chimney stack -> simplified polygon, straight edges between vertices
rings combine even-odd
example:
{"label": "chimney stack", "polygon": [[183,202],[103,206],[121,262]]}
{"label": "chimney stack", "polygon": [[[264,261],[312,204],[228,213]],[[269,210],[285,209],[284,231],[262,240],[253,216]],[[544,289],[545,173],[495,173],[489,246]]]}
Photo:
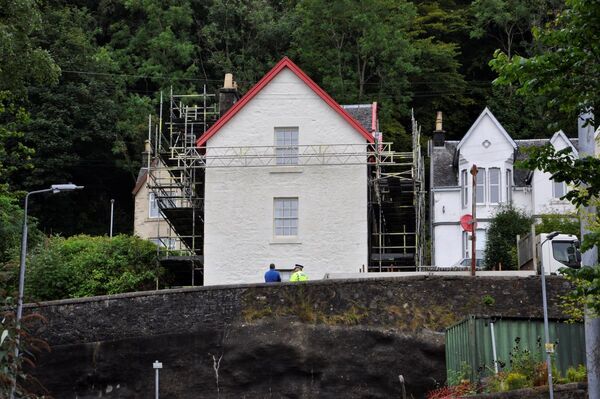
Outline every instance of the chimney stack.
{"label": "chimney stack", "polygon": [[144,150],[142,154],[142,168],[147,167],[150,160],[151,154],[152,152],[150,140],[145,140],[144,145]]}
{"label": "chimney stack", "polygon": [[434,147],[442,147],[444,146],[445,138],[445,132],[443,129],[442,116],[442,112],[438,110],[435,123],[435,129],[433,133],[433,143]]}
{"label": "chimney stack", "polygon": [[237,87],[237,83],[233,80],[233,76],[231,73],[227,73],[224,79],[224,83],[223,87],[219,91],[219,115],[222,116],[239,100],[240,96]]}

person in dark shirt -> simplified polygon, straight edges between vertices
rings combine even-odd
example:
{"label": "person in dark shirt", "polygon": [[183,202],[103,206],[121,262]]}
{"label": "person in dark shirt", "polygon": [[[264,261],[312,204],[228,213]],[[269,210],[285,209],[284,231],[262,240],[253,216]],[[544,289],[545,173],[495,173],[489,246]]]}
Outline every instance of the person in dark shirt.
{"label": "person in dark shirt", "polygon": [[280,273],[276,270],[275,269],[275,264],[271,263],[270,265],[270,269],[264,274],[265,282],[268,283],[281,282],[281,278]]}

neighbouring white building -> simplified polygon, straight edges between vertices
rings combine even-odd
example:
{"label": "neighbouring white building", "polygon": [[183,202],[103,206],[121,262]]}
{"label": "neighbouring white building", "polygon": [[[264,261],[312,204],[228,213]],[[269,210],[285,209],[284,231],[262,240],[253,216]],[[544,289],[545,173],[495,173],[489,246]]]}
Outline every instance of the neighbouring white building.
{"label": "neighbouring white building", "polygon": [[[357,155],[356,163],[332,159],[332,154],[356,152],[365,153],[365,144],[374,142],[372,134],[353,118],[288,58],[284,58],[204,134],[198,139],[197,145],[206,156],[204,195],[204,285],[261,282],[270,262],[282,269],[290,269],[295,263],[303,264],[310,278],[319,279],[326,273],[341,273],[356,272],[368,264],[368,179],[366,155]],[[247,164],[249,160],[263,163],[260,168]],[[224,162],[228,166],[217,167]]]}
{"label": "neighbouring white building", "polygon": [[578,139],[568,139],[561,130],[548,139],[513,140],[487,107],[460,141],[446,141],[440,124],[434,133],[434,138],[429,145],[430,165],[430,215],[433,265],[441,267],[452,266],[461,259],[471,257],[470,235],[460,227],[460,217],[472,213],[472,178],[470,171],[472,165],[477,165],[479,172],[477,176],[476,191],[477,235],[476,246],[478,257],[483,257],[486,240],[486,230],[489,222],[500,205],[510,203],[534,216],[549,213],[567,213],[575,211],[574,206],[567,201],[560,199],[567,190],[565,183],[552,181],[549,174],[538,170],[534,171],[523,170],[515,166],[515,162],[526,157],[523,150],[532,146],[541,146],[549,142],[558,150],[568,147],[572,149],[574,156],[578,156],[577,147]]}

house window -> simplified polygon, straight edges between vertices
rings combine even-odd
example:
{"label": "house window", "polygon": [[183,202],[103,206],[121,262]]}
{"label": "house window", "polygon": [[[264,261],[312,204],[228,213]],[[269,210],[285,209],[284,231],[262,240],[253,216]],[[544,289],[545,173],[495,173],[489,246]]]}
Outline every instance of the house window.
{"label": "house window", "polygon": [[553,197],[558,199],[562,197],[566,194],[566,186],[565,182],[561,182],[553,181]]}
{"label": "house window", "polygon": [[274,230],[275,236],[298,236],[298,198],[274,198]]}
{"label": "house window", "polygon": [[298,164],[298,127],[277,127],[275,130],[275,145],[276,165],[294,165]]}
{"label": "house window", "polygon": [[160,211],[158,204],[158,202],[154,193],[149,193],[149,217],[152,218],[158,218],[161,216]]}
{"label": "house window", "polygon": [[512,183],[513,185],[512,176],[512,170],[508,169],[506,171],[506,202],[511,203],[512,201]]}
{"label": "house window", "polygon": [[166,248],[170,250],[174,250],[176,247],[176,242],[174,238],[165,237],[161,237],[159,238],[153,238],[148,241],[150,241],[156,245],[161,248]]}
{"label": "house window", "polygon": [[486,179],[486,171],[483,167],[478,170],[476,181],[476,203],[479,204],[484,204],[485,202],[485,191],[486,187],[485,183]]}
{"label": "house window", "polygon": [[500,168],[490,168],[489,171],[489,202],[495,204],[500,203],[501,198],[500,197],[501,193],[500,186]]}
{"label": "house window", "polygon": [[468,204],[468,173],[466,169],[461,171],[461,194],[462,204],[463,208],[467,206]]}

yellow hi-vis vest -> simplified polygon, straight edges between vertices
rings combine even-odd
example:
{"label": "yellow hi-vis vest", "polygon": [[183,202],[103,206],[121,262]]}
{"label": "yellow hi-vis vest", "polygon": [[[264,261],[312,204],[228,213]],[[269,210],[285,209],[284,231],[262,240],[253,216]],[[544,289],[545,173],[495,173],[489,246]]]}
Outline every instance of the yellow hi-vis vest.
{"label": "yellow hi-vis vest", "polygon": [[308,276],[302,271],[299,271],[295,272],[291,275],[290,282],[307,281],[308,281]]}

